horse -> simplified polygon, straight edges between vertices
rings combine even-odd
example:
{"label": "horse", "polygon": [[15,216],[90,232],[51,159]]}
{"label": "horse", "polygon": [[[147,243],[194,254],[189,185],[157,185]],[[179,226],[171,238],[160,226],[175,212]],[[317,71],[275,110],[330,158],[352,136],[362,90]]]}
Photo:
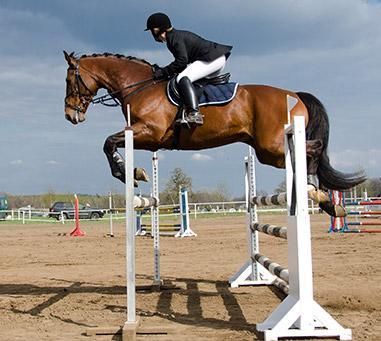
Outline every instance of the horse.
{"label": "horse", "polygon": [[[77,56],[63,52],[68,65],[66,81],[65,118],[73,124],[77,124],[85,120],[85,115],[90,103],[102,102],[108,95],[95,98],[99,89],[103,88],[107,90],[111,99],[120,104],[125,119],[130,121],[133,132],[135,149],[153,151],[161,149],[174,150],[201,150],[241,142],[252,146],[260,163],[284,169],[284,126],[288,121],[286,94],[299,100],[290,113],[291,120],[295,115],[304,116],[306,124],[306,132],[307,170],[309,186],[309,196],[316,201],[323,210],[333,216],[342,216],[346,214],[341,207],[332,205],[327,194],[319,189],[346,190],[363,182],[366,178],[362,171],[346,174],[335,169],[331,166],[327,151],[329,135],[329,124],[328,115],[322,103],[314,95],[304,92],[296,92],[265,85],[239,85],[234,99],[227,104],[202,107],[202,112],[205,116],[204,125],[180,129],[175,123],[177,107],[170,103],[166,94],[167,81],[155,81],[152,76],[156,66],[140,58],[109,53]],[[112,175],[121,181],[125,181],[124,166],[126,161],[118,152],[118,148],[124,148],[124,129],[106,138],[103,148],[110,166]],[[134,177],[141,180],[146,178],[145,171],[137,170]],[[130,114],[127,109],[129,104]]]}

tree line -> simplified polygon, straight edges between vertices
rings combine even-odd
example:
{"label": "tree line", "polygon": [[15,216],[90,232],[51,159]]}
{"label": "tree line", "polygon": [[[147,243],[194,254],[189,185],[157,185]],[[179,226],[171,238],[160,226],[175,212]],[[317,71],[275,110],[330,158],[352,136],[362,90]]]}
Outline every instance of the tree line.
{"label": "tree line", "polygon": [[[241,197],[235,198],[232,197],[226,185],[222,184],[217,185],[217,188],[213,189],[194,191],[192,187],[192,178],[186,175],[181,168],[176,168],[170,173],[170,178],[167,182],[164,189],[159,194],[160,203],[163,205],[177,205],[179,202],[179,187],[185,187],[188,191],[188,198],[189,202],[214,202],[237,201],[244,200],[244,193]],[[37,195],[19,195],[7,194],[10,209],[14,209],[29,206],[36,208],[49,208],[57,201],[70,202],[74,203],[74,193],[57,193],[51,189],[48,192]],[[99,195],[77,194],[80,203],[86,205],[87,203],[90,207],[105,208],[109,208],[109,195]],[[116,208],[121,208],[125,206],[125,197],[124,193],[112,193],[112,206]],[[143,196],[148,194],[143,194]]]}
{"label": "tree line", "polygon": [[[171,173],[164,189],[159,194],[160,203],[163,205],[177,205],[179,202],[179,188],[183,187],[187,188],[189,201],[194,203],[213,202],[240,201],[246,200],[243,192],[241,197],[233,197],[225,184],[219,184],[215,189],[202,190],[194,191],[192,184],[192,178],[184,173],[181,168],[175,168]],[[59,201],[70,202],[74,203],[74,193],[69,193],[63,194],[54,192],[54,189],[39,195],[16,195],[8,194],[9,209],[14,209],[27,206],[29,205],[36,208],[50,208],[54,202]],[[381,177],[376,178],[371,178],[356,187],[357,195],[361,196],[366,189],[369,197],[381,196]],[[77,194],[80,203],[85,205],[88,204],[92,207],[105,208],[109,208],[109,195],[99,195]],[[112,207],[121,208],[125,206],[125,198],[124,193],[112,193]],[[285,180],[279,184],[275,190],[276,193],[286,191]],[[257,190],[257,195],[267,195],[266,191]]]}

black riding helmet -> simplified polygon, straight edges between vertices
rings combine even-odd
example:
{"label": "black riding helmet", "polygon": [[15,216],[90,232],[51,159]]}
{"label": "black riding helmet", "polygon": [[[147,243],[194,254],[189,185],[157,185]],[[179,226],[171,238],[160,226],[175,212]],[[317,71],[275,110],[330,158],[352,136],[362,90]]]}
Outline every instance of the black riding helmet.
{"label": "black riding helmet", "polygon": [[159,28],[161,33],[171,28],[172,26],[171,22],[169,18],[166,14],[158,12],[158,13],[151,14],[147,20],[147,27],[144,31],[151,30],[151,31],[155,28]]}

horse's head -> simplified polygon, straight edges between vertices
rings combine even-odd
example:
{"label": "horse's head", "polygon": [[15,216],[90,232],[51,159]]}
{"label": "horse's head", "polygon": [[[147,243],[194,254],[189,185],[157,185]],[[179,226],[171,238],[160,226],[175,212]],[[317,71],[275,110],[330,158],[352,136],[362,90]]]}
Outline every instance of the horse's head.
{"label": "horse's head", "polygon": [[74,124],[85,121],[85,114],[88,107],[97,91],[96,84],[94,80],[80,64],[80,60],[75,57],[73,51],[70,55],[65,51],[63,51],[66,60],[68,64],[66,83],[65,112],[65,118]]}

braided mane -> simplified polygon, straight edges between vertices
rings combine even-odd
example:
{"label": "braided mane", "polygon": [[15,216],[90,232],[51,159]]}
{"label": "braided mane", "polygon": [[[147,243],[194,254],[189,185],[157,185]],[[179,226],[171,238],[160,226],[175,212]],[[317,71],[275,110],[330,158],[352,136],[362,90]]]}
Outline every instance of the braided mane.
{"label": "braided mane", "polygon": [[132,61],[135,61],[145,65],[152,66],[152,64],[147,61],[143,59],[131,56],[124,56],[126,55],[108,53],[106,52],[107,53],[97,54],[95,53],[91,55],[83,55],[79,57],[79,59],[86,58],[108,57],[110,57]]}

